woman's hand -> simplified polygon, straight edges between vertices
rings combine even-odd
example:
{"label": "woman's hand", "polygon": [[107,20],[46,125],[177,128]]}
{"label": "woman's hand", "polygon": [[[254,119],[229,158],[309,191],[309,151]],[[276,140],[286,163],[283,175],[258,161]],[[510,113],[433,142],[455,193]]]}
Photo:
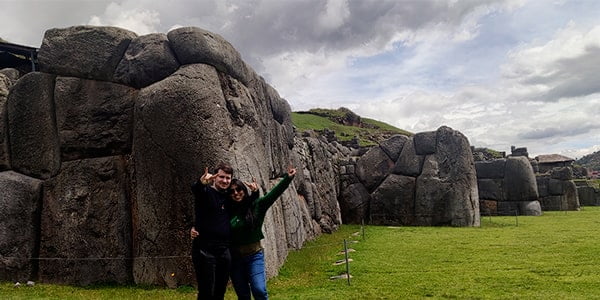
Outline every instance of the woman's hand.
{"label": "woman's hand", "polygon": [[190,229],[190,233],[191,239],[192,239],[196,238],[199,234],[195,229],[195,227],[193,227]]}
{"label": "woman's hand", "polygon": [[289,177],[294,177],[296,173],[296,169],[292,167],[294,166],[290,165],[288,167],[288,173],[287,173]]}
{"label": "woman's hand", "polygon": [[255,192],[258,191],[258,185],[256,181],[256,178],[252,178],[253,181],[251,182],[244,182],[245,185],[249,188],[251,192]]}

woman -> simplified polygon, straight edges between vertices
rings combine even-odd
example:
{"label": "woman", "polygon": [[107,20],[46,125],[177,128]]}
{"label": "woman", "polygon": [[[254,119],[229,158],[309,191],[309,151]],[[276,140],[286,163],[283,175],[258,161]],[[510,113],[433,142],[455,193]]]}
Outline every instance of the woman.
{"label": "woman", "polygon": [[231,246],[232,262],[231,278],[234,288],[239,299],[250,299],[250,293],[256,299],[269,299],[266,287],[266,277],[264,263],[264,253],[260,243],[264,236],[262,229],[267,210],[287,188],[296,174],[296,169],[290,167],[286,175],[272,190],[259,199],[258,187],[255,181],[247,184],[253,194],[249,195],[245,184],[241,180],[233,179],[230,186],[231,200],[229,207],[231,218],[232,248]]}

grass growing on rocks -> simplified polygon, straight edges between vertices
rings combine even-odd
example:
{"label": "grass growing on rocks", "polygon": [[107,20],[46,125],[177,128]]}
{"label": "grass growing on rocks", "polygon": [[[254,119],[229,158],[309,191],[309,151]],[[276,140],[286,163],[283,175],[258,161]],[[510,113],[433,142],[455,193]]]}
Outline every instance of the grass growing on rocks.
{"label": "grass growing on rocks", "polygon": [[[597,241],[600,231],[600,207],[586,207],[580,212],[546,212],[540,217],[482,217],[482,226],[478,228],[366,226],[364,240],[359,225],[345,225],[334,234],[322,236],[315,241],[308,242],[303,249],[291,252],[279,275],[268,282],[271,299],[425,299],[600,299],[600,255],[600,245]],[[40,284],[34,286],[14,288],[12,283],[0,283],[0,299],[195,299],[195,291],[190,286],[173,290],[147,287],[117,287],[105,286],[82,288]],[[349,253],[350,261],[351,285],[345,279],[331,280],[330,277],[346,272],[345,265],[332,265],[335,261],[344,258],[338,252],[343,249],[343,239],[348,239],[348,246],[357,251]],[[233,290],[229,289],[225,299],[236,299]]]}

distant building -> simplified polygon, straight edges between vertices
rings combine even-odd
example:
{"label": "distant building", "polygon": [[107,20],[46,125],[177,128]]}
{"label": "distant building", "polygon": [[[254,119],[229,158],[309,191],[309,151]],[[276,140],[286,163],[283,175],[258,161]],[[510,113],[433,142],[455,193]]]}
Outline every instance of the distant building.
{"label": "distant building", "polygon": [[588,170],[588,178],[591,179],[600,179],[600,171],[590,170]]}
{"label": "distant building", "polygon": [[546,155],[539,155],[534,158],[537,162],[539,173],[545,173],[552,169],[556,167],[572,167],[572,165],[575,160],[571,158],[562,155],[556,154],[550,154]]}

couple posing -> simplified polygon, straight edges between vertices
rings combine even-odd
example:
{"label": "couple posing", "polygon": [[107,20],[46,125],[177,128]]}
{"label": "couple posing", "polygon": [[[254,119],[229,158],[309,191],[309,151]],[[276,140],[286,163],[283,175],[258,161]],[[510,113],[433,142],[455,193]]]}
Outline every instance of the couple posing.
{"label": "couple posing", "polygon": [[250,183],[245,183],[237,179],[233,179],[233,168],[227,164],[221,163],[215,169],[212,175],[207,168],[199,180],[192,185],[192,189],[195,199],[195,221],[190,233],[193,240],[192,245],[192,258],[196,274],[198,286],[198,299],[223,299],[230,275],[238,299],[250,299],[250,293],[257,299],[268,299],[266,287],[266,276],[264,266],[264,254],[260,242],[264,238],[262,227],[267,210],[286,189],[293,179],[296,173],[296,169],[290,167],[282,180],[270,191],[260,198],[258,186],[255,180]]}

